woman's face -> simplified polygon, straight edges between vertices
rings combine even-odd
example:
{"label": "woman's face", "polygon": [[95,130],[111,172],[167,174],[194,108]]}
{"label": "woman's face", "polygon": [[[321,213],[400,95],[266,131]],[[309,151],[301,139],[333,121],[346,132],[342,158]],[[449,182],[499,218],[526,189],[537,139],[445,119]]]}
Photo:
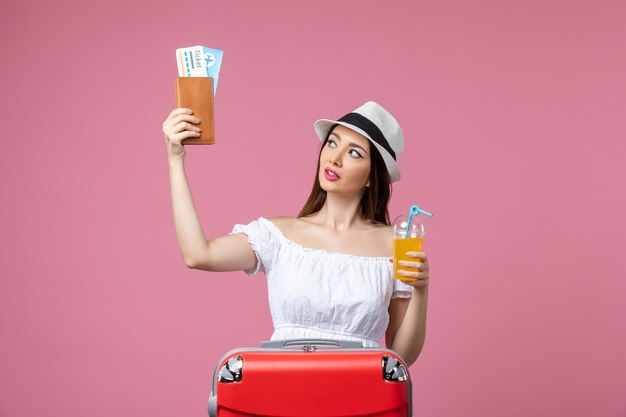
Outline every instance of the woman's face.
{"label": "woman's face", "polygon": [[320,169],[318,175],[321,188],[328,192],[361,195],[365,187],[369,185],[369,178],[371,165],[370,150],[370,141],[364,136],[352,130],[341,125],[337,125],[330,135],[320,154]]}

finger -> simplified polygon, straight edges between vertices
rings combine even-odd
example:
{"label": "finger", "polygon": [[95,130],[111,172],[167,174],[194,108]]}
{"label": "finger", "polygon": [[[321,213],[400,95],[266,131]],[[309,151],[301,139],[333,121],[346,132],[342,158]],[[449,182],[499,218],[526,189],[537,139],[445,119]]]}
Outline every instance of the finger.
{"label": "finger", "polygon": [[183,140],[187,138],[200,136],[200,132],[184,131],[182,132],[181,132],[171,136],[171,141],[174,143],[179,143]]}
{"label": "finger", "polygon": [[429,272],[419,272],[404,270],[399,269],[397,272],[399,275],[410,278],[419,279],[428,279],[429,274],[427,273]]}
{"label": "finger", "polygon": [[201,129],[198,127],[193,125],[188,122],[183,121],[172,127],[171,132],[176,133],[186,130],[197,132],[201,132]]}
{"label": "finger", "polygon": [[200,123],[200,119],[192,115],[186,114],[180,114],[182,115],[178,115],[171,120],[167,125],[168,126],[173,126],[181,122],[187,122],[195,125]]}
{"label": "finger", "polygon": [[184,114],[193,114],[193,110],[189,108],[179,107],[181,108],[175,108],[170,114],[174,116]]}
{"label": "finger", "polygon": [[417,258],[426,259],[426,255],[424,252],[420,252],[410,251],[405,253],[407,254],[406,255],[410,257]]}
{"label": "finger", "polygon": [[408,278],[417,279],[418,279],[418,272],[409,271],[405,270],[399,270],[397,271],[398,275]]}
{"label": "finger", "polygon": [[184,107],[174,108],[173,112],[182,113],[186,113],[193,114],[193,110],[189,108]]}
{"label": "finger", "polygon": [[412,268],[418,269],[422,271],[427,271],[429,268],[428,264],[420,262],[401,260],[399,260],[398,263],[399,265],[407,267]]}
{"label": "finger", "polygon": [[416,280],[418,281],[407,282],[407,285],[409,285],[415,288],[423,288],[427,286],[428,284],[428,280]]}
{"label": "finger", "polygon": [[189,114],[181,114],[176,116],[170,120],[164,122],[163,126],[163,130],[164,132],[171,129],[174,126],[184,121],[190,123],[197,124],[201,121],[200,120],[194,116]]}
{"label": "finger", "polygon": [[401,277],[395,277],[400,281],[408,283],[409,282],[413,282],[417,281],[417,278],[412,277],[405,275],[405,271],[398,270],[397,273]]}
{"label": "finger", "polygon": [[180,121],[180,122],[172,124],[165,125],[162,130],[165,135],[167,136],[186,130],[195,131],[199,130],[193,128],[191,123],[184,121]]}
{"label": "finger", "polygon": [[192,110],[188,108],[174,108],[176,109],[172,110],[166,119],[164,123],[164,124],[168,122],[177,116],[183,114],[193,114]]}
{"label": "finger", "polygon": [[404,279],[400,279],[400,281],[406,284],[415,288],[422,288],[426,287],[429,283],[428,279],[422,280],[413,279],[405,278],[407,279],[402,278]]}

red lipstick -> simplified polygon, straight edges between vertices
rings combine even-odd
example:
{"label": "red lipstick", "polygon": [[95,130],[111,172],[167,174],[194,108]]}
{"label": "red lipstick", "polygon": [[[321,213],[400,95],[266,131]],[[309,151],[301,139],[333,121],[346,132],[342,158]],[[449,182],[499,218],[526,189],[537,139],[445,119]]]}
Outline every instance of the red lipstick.
{"label": "red lipstick", "polygon": [[325,168],[324,173],[326,179],[330,181],[336,181],[341,178],[340,177],[337,173],[337,172],[329,168]]}

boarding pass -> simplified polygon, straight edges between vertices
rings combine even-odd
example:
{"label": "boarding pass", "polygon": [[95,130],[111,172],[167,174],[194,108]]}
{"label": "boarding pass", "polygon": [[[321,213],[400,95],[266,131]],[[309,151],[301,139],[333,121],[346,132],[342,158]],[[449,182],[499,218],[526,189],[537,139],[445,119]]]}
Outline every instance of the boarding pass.
{"label": "boarding pass", "polygon": [[213,95],[215,96],[223,55],[223,51],[202,46],[194,46],[192,47],[180,48],[176,50],[178,72],[180,77],[213,77]]}

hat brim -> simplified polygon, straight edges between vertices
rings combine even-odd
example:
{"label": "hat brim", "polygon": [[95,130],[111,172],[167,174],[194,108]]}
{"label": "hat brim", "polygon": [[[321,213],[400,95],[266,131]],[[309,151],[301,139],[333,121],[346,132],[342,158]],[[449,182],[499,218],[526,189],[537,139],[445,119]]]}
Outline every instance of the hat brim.
{"label": "hat brim", "polygon": [[319,119],[314,122],[314,128],[321,142],[323,142],[328,134],[332,126],[338,124],[350,129],[364,136],[376,147],[383,158],[384,161],[390,176],[390,180],[392,183],[398,181],[401,177],[399,166],[390,153],[377,143],[363,130],[353,125],[344,122],[327,119]]}

